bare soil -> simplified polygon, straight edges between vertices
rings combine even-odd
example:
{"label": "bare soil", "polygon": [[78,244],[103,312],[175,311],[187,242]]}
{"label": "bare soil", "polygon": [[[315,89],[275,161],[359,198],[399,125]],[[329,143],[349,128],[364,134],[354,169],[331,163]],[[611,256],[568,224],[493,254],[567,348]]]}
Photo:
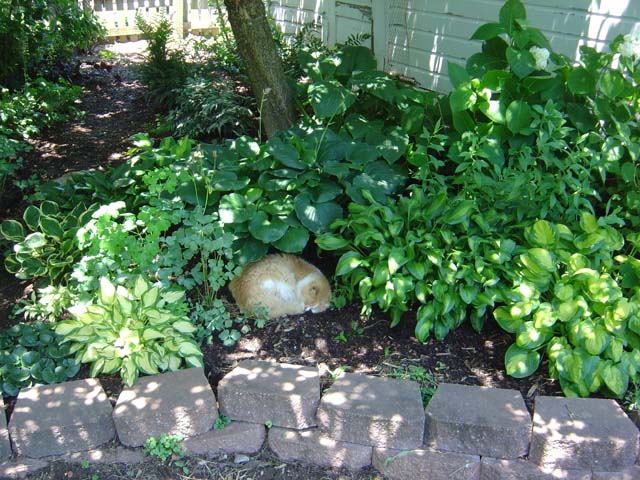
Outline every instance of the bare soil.
{"label": "bare soil", "polygon": [[[492,322],[480,334],[466,325],[453,332],[443,341],[430,340],[422,345],[413,338],[412,312],[408,313],[398,327],[390,330],[388,318],[379,313],[368,319],[361,319],[359,305],[351,305],[341,310],[332,310],[319,314],[307,314],[274,321],[246,335],[233,347],[225,347],[219,342],[203,346],[206,373],[215,393],[219,380],[242,359],[257,359],[318,366],[323,374],[324,388],[339,371],[357,372],[374,375],[399,375],[411,373],[429,389],[443,382],[514,389],[521,391],[530,410],[537,395],[562,395],[559,386],[546,377],[546,364],[530,377],[519,381],[505,375],[503,364],[504,354],[512,339]],[[35,174],[44,179],[56,178],[69,171],[96,168],[102,169],[126,159],[131,135],[149,128],[154,116],[143,101],[144,88],[136,78],[132,65],[140,61],[140,49],[119,53],[114,60],[103,61],[97,56],[80,57],[79,82],[84,90],[78,107],[85,112],[83,116],[47,132],[33,144],[33,151],[26,156],[25,176]],[[140,465],[108,465],[83,467],[59,462],[29,477],[33,479],[257,479],[381,479],[381,475],[372,470],[357,472],[338,471],[301,464],[281,461],[265,449],[250,459],[231,456],[214,461],[195,458],[188,459],[189,474],[151,459]],[[9,317],[13,305],[31,289],[30,283],[16,280],[0,267],[0,329],[23,319]],[[100,380],[114,404],[122,387],[118,377],[102,376]],[[335,260],[330,258],[314,258],[311,252],[306,256],[331,276]],[[7,205],[0,217],[18,217],[23,206],[17,201]],[[14,399],[5,397],[5,404],[12,405]],[[86,376],[88,370],[83,368],[78,377]]]}

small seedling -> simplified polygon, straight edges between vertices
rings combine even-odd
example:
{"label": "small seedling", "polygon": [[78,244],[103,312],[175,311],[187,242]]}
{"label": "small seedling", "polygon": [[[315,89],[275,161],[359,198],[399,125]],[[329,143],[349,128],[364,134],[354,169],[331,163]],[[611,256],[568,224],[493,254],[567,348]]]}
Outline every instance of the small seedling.
{"label": "small seedling", "polygon": [[81,466],[84,470],[85,469],[89,468],[90,464],[89,460],[85,460],[87,459],[83,460],[82,459]]}
{"label": "small seedling", "polygon": [[271,429],[273,426],[273,422],[269,420],[265,422],[264,423],[264,424],[267,429]]}
{"label": "small seedling", "polygon": [[345,343],[349,342],[346,336],[344,331],[341,331],[340,333],[335,336],[334,335],[334,340]]}
{"label": "small seedling", "polygon": [[176,456],[180,458],[184,456],[185,453],[182,448],[182,444],[183,436],[179,434],[170,435],[162,433],[159,439],[151,437],[144,442],[144,451],[149,455],[157,457],[163,462]]}
{"label": "small seedling", "polygon": [[226,415],[222,414],[221,413],[215,421],[213,426],[214,430],[221,430],[231,423],[231,419],[226,416]]}

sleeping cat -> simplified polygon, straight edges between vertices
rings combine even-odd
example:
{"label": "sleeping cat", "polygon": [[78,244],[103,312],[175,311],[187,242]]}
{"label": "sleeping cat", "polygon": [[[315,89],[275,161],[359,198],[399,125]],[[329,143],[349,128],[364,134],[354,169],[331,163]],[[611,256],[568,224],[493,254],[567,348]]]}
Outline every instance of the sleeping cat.
{"label": "sleeping cat", "polygon": [[239,276],[231,281],[229,287],[233,296],[241,311],[249,314],[258,306],[266,308],[271,319],[287,315],[299,314],[309,311],[316,313],[322,312],[329,307],[331,292],[329,282],[319,269],[297,256],[286,254],[271,254],[258,261],[248,264]]}

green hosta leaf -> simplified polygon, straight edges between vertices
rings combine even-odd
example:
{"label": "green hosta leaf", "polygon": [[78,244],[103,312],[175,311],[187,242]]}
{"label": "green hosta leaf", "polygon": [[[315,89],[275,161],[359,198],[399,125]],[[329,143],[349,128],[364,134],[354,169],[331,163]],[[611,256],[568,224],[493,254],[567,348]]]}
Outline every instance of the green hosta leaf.
{"label": "green hosta leaf", "polygon": [[272,244],[279,250],[288,253],[299,253],[305,248],[308,242],[310,235],[308,230],[302,227],[290,227],[282,237]]}
{"label": "green hosta leaf", "polygon": [[591,213],[585,212],[581,212],[580,217],[580,225],[582,230],[589,234],[596,233],[599,229],[598,225],[597,220]]}
{"label": "green hosta leaf", "polygon": [[547,303],[541,303],[539,307],[535,312],[533,316],[533,320],[535,328],[539,329],[548,328],[552,327],[556,322],[558,320],[557,313],[551,304]]}
{"label": "green hosta leaf", "polygon": [[140,352],[132,357],[135,364],[139,370],[146,374],[153,375],[159,373],[158,367],[152,361],[150,352]]}
{"label": "green hosta leaf", "polygon": [[514,317],[511,313],[510,308],[506,306],[500,306],[494,310],[493,314],[496,321],[500,326],[504,330],[509,333],[515,333],[520,327],[523,323],[521,317]]}
{"label": "green hosta leaf", "polygon": [[628,389],[629,383],[629,376],[621,364],[614,364],[609,361],[602,371],[602,378],[609,390],[618,397],[622,397]]}
{"label": "green hosta leaf", "polygon": [[182,320],[178,320],[180,321],[173,322],[171,326],[180,333],[187,334],[195,332],[197,329],[190,321]]}
{"label": "green hosta leaf", "polygon": [[64,234],[64,230],[59,222],[54,218],[49,216],[41,215],[39,221],[40,227],[42,231],[45,235],[49,236],[59,241],[63,238]]}
{"label": "green hosta leaf", "polygon": [[159,291],[158,287],[152,287],[142,295],[142,303],[145,308],[151,308],[156,306],[159,296]]}
{"label": "green hosta leaf", "polygon": [[297,216],[301,223],[312,232],[317,234],[322,232],[328,230],[330,224],[335,220],[342,217],[342,209],[338,203],[331,201],[329,202],[315,203],[308,193],[301,193],[296,196],[294,200],[294,205]]}
{"label": "green hosta leaf", "polygon": [[553,225],[549,222],[545,220],[537,220],[532,226],[525,228],[525,237],[529,243],[535,246],[546,248],[552,247],[556,241],[556,231]]}
{"label": "green hosta leaf", "polygon": [[[494,100],[489,101],[480,103],[479,108],[490,120],[496,123],[500,124],[504,124],[507,120],[507,112],[503,105],[500,101]],[[512,127],[516,124],[512,123]],[[513,117],[512,120],[513,123]]]}
{"label": "green hosta leaf", "polygon": [[527,133],[532,121],[532,116],[531,109],[527,103],[519,100],[515,100],[508,105],[505,115],[507,128],[514,134]]}
{"label": "green hosta leaf", "polygon": [[20,242],[24,240],[25,234],[22,224],[15,220],[4,220],[0,226],[0,234],[7,240],[16,243]]}
{"label": "green hosta leaf", "polygon": [[527,251],[527,256],[535,262],[535,264],[543,270],[552,273],[557,271],[557,265],[555,257],[547,249],[541,248],[532,248]]}
{"label": "green hosta leaf", "polygon": [[469,217],[475,208],[475,202],[471,200],[463,200],[456,205],[456,206],[449,210],[447,212],[444,216],[445,222],[449,225],[454,225],[462,223],[468,221]]}
{"label": "green hosta leaf", "polygon": [[279,137],[271,137],[267,144],[267,151],[282,164],[287,167],[297,169],[305,169],[305,164],[301,162],[299,152],[292,145],[284,143]]}
{"label": "green hosta leaf", "polygon": [[47,245],[48,243],[45,236],[39,232],[35,232],[30,234],[25,238],[23,243],[24,247],[28,250],[36,250],[43,247]]}
{"label": "green hosta leaf", "polygon": [[267,244],[272,243],[281,238],[290,227],[284,222],[276,217],[269,219],[269,217],[264,211],[258,211],[249,224],[249,232],[257,239]]}
{"label": "green hosta leaf", "polygon": [[233,193],[222,196],[219,203],[218,215],[221,221],[226,224],[233,223],[242,223],[251,220],[255,214],[256,208],[253,204],[249,203],[243,195],[236,193]]}
{"label": "green hosta leaf", "polygon": [[187,341],[182,341],[184,342],[179,343],[179,352],[183,357],[190,356],[197,356],[201,357],[202,353],[195,343]]}
{"label": "green hosta leaf", "polygon": [[323,250],[330,251],[339,250],[347,247],[350,245],[350,241],[340,236],[328,233],[318,235],[315,240],[316,244]]}
{"label": "green hosta leaf", "polygon": [[150,286],[144,279],[140,274],[138,277],[137,275],[134,285],[133,294],[135,298],[141,298],[144,293],[150,288]]}
{"label": "green hosta leaf", "polygon": [[404,132],[410,135],[416,135],[422,132],[424,125],[426,111],[423,106],[411,106],[403,112],[401,119],[401,127]]}
{"label": "green hosta leaf", "polygon": [[36,207],[30,204],[25,210],[23,214],[23,218],[26,224],[32,232],[38,230],[39,224],[39,219],[41,214],[40,210]]}
{"label": "green hosta leaf", "polygon": [[309,85],[307,92],[311,106],[312,106],[315,116],[321,119],[330,118],[336,115],[343,114],[354,102],[356,98],[355,94],[337,82],[329,81],[319,81]]}
{"label": "green hosta leaf", "polygon": [[473,107],[477,100],[477,95],[469,83],[466,83],[459,86],[451,93],[450,100],[450,106],[453,113],[463,112]]}
{"label": "green hosta leaf", "polygon": [[389,254],[387,261],[388,268],[390,275],[394,275],[408,260],[404,254],[404,250],[398,247],[394,247]]}
{"label": "green hosta leaf", "polygon": [[144,332],[143,333],[143,338],[146,342],[147,341],[164,338],[165,334],[162,332],[158,330],[151,328],[145,328]]}
{"label": "green hosta leaf", "polygon": [[354,270],[362,264],[363,260],[361,255],[359,252],[349,251],[342,255],[338,261],[335,274],[337,276],[341,276],[345,275]]}
{"label": "green hosta leaf", "polygon": [[139,372],[137,367],[131,358],[127,358],[123,360],[121,367],[121,376],[124,382],[127,386],[131,386],[135,383],[139,376]]}
{"label": "green hosta leaf", "polygon": [[592,355],[599,355],[607,348],[609,341],[609,335],[603,325],[595,324],[591,319],[586,319],[581,321],[578,327],[578,339],[587,352]]}
{"label": "green hosta leaf", "polygon": [[505,364],[507,374],[515,378],[524,378],[529,376],[536,371],[540,363],[540,355],[538,352],[522,348],[513,343],[507,350],[505,357]]}
{"label": "green hosta leaf", "polygon": [[422,280],[426,273],[426,269],[423,263],[414,260],[410,260],[405,265],[407,269],[412,276],[418,280]]}
{"label": "green hosta leaf", "polygon": [[552,335],[552,330],[548,328],[536,328],[534,321],[526,321],[517,329],[516,342],[517,346],[529,350],[533,350],[547,342]]}
{"label": "green hosta leaf", "polygon": [[106,277],[100,277],[100,300],[103,305],[111,305],[115,302],[116,289],[115,285],[109,281]]}

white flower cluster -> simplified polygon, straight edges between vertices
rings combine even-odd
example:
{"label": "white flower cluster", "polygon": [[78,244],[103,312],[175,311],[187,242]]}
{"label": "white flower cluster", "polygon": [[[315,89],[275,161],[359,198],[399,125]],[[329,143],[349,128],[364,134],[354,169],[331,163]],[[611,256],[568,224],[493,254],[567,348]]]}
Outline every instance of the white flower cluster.
{"label": "white flower cluster", "polygon": [[623,43],[619,45],[618,51],[622,57],[629,57],[640,58],[640,31],[634,33],[625,35],[623,38],[624,39]]}
{"label": "white flower cluster", "polygon": [[550,56],[550,52],[546,48],[542,48],[534,46],[529,49],[529,51],[534,58],[535,62],[535,68],[538,70],[546,70]]}

